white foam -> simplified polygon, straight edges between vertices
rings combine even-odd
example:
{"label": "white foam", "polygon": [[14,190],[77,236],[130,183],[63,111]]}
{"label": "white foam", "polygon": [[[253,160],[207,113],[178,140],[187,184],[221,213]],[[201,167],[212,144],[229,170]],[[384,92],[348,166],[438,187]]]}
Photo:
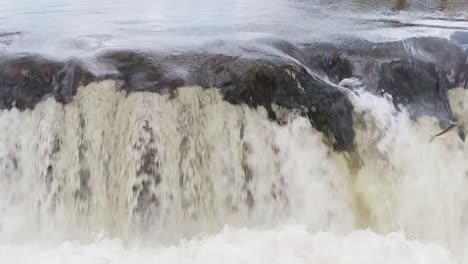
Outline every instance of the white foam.
{"label": "white foam", "polygon": [[80,264],[99,264],[103,263],[112,264],[148,263],[169,264],[183,263],[190,264],[216,264],[221,263],[232,264],[243,263],[247,264],[276,263],[288,263],[292,264],[311,263],[334,264],[382,264],[386,263],[399,264],[441,264],[456,263],[448,251],[441,247],[434,244],[426,244],[406,239],[402,233],[394,233],[384,236],[378,235],[369,231],[356,231],[348,235],[338,235],[326,232],[312,233],[308,232],[304,226],[290,226],[269,230],[258,230],[226,228],[216,235],[185,241],[169,246],[126,246],[119,240],[100,239],[90,244],[81,244],[77,242],[65,242],[58,246],[34,245],[0,245],[0,263],[19,264],[57,264],[61,263]]}

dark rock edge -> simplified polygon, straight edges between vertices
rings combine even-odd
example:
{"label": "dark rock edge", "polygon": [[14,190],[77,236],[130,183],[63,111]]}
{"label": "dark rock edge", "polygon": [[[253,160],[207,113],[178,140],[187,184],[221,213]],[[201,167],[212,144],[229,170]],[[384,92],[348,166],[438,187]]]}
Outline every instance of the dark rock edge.
{"label": "dark rock edge", "polygon": [[[90,71],[81,60],[72,60],[64,62],[51,60],[37,55],[0,55],[0,109],[9,109],[15,107],[21,110],[34,108],[37,103],[51,96],[63,104],[71,102],[79,87],[94,81],[109,79],[120,81],[121,88],[129,93],[141,91],[168,93],[179,87],[196,85],[206,88],[218,88],[226,101],[235,104],[246,104],[252,107],[263,106],[267,109],[270,119],[277,120],[272,104],[299,111],[303,116],[307,116],[313,126],[323,133],[336,150],[352,150],[354,138],[352,105],[339,83],[345,78],[358,78],[366,89],[377,94],[391,94],[396,107],[407,106],[413,118],[423,114],[435,116],[442,122],[453,120],[446,93],[451,87],[468,87],[468,71],[467,56],[462,47],[445,39],[433,38],[413,38],[402,41],[385,43],[373,43],[360,40],[350,40],[337,44],[319,43],[296,45],[285,42],[270,43],[278,52],[274,54],[259,54],[255,56],[236,56],[204,52],[192,52],[177,54],[159,54],[125,50],[107,52],[97,57],[97,62],[112,70],[105,74],[97,74]],[[352,90],[356,87],[345,87]]]}

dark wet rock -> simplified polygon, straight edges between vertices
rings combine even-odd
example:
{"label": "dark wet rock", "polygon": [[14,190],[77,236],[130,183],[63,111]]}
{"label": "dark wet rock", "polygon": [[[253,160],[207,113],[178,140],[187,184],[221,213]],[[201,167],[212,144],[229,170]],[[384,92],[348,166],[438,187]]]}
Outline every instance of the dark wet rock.
{"label": "dark wet rock", "polygon": [[54,96],[57,101],[65,103],[70,102],[78,86],[90,82],[93,76],[79,66],[78,62],[72,61],[65,63],[56,62],[35,56],[28,56],[28,57],[5,59],[0,62],[0,108],[7,108],[16,107],[20,109],[32,108],[42,99],[48,96]]}
{"label": "dark wet rock", "polygon": [[352,147],[354,136],[352,116],[352,106],[346,95],[335,86],[328,84],[312,75],[302,66],[296,63],[279,58],[267,60],[263,59],[255,59],[217,55],[209,57],[204,56],[191,73],[194,79],[189,79],[189,83],[194,83],[206,87],[218,87],[224,95],[225,100],[235,104],[244,103],[253,107],[262,106],[266,108],[271,119],[276,120],[276,116],[272,108],[272,103],[290,109],[298,109],[303,115],[308,117],[313,125],[320,131],[324,132],[334,144],[337,149],[348,149]]}
{"label": "dark wet rock", "polygon": [[457,31],[453,33],[450,38],[451,41],[459,45],[466,47],[468,47],[468,32],[464,31]]}
{"label": "dark wet rock", "polygon": [[352,106],[345,94],[336,88],[316,78],[308,73],[306,69],[296,64],[293,63],[274,66],[266,64],[254,65],[249,68],[239,79],[236,86],[222,89],[227,101],[234,103],[246,103],[252,106],[262,105],[268,110],[270,118],[277,119],[271,108],[271,103],[287,108],[300,110],[302,114],[308,117],[314,127],[328,135],[338,149],[350,149],[353,143],[354,137],[352,114]]}
{"label": "dark wet rock", "polygon": [[18,36],[22,34],[21,32],[17,31],[15,32],[4,32],[0,33],[0,38],[8,37],[13,36]]}
{"label": "dark wet rock", "polygon": [[123,88],[127,91],[131,92],[138,91],[142,91],[165,92],[182,86],[186,83],[182,78],[174,75],[170,68],[165,68],[156,60],[156,56],[151,56],[147,54],[131,51],[120,51],[102,55],[99,59],[102,63],[113,66],[118,72],[118,74],[109,76],[107,77],[121,79],[124,83]]}
{"label": "dark wet rock", "polygon": [[[468,32],[462,31],[457,31],[452,34],[450,38],[452,42],[457,44],[464,48],[465,53],[468,57]],[[466,59],[464,64],[462,65],[456,80],[456,86],[461,87],[468,88],[468,59]]]}
{"label": "dark wet rock", "polygon": [[347,54],[343,53],[343,50],[336,45],[316,43],[316,44],[305,45],[302,47],[297,47],[290,44],[290,43],[281,42],[275,44],[276,47],[312,70],[312,71],[323,79],[327,78],[329,80],[333,83],[337,84],[342,80],[353,76],[353,66],[350,59],[348,58]]}
{"label": "dark wet rock", "polygon": [[[312,68],[319,68],[326,72],[338,72],[342,76],[356,76],[366,79],[367,86],[371,89],[375,89],[379,81],[382,64],[396,61],[405,60],[433,64],[436,69],[446,75],[452,85],[461,67],[466,61],[466,57],[460,47],[449,42],[448,40],[435,38],[413,38],[407,40],[395,42],[383,43],[376,43],[360,40],[350,40],[338,45],[324,44],[313,44],[304,46],[304,50],[307,55],[304,62]],[[341,66],[342,69],[336,67],[337,64],[346,66]],[[331,75],[330,79],[335,76]]]}
{"label": "dark wet rock", "polygon": [[465,83],[467,79],[466,57],[461,47],[456,45],[445,39],[433,38],[413,38],[403,41],[384,43],[374,43],[362,40],[349,40],[339,44],[324,44],[320,43],[304,45],[300,48],[295,49],[285,45],[278,45],[279,49],[299,60],[322,78],[338,85],[343,79],[353,77],[358,78],[366,89],[377,94],[387,93],[391,95],[395,106],[403,105],[409,109],[414,118],[424,114],[432,115],[446,121],[452,117],[447,98],[447,90]]}
{"label": "dark wet rock", "polygon": [[11,45],[14,41],[16,39],[22,36],[22,33],[20,32],[1,32],[0,35],[0,45],[4,45],[6,46]]}
{"label": "dark wet rock", "polygon": [[431,115],[435,116],[441,120],[448,120],[452,118],[446,95],[449,87],[448,81],[446,77],[443,73],[437,71],[435,67],[431,64],[422,62],[414,62],[406,60],[401,60],[382,64],[380,80],[379,79],[378,88],[383,91],[392,95],[394,102],[408,106],[413,116],[427,115]]}

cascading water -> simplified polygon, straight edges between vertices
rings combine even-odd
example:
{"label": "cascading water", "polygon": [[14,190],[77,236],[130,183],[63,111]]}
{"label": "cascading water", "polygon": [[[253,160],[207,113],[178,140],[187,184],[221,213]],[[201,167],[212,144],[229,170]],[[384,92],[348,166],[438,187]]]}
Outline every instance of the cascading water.
{"label": "cascading water", "polygon": [[363,93],[354,102],[357,109],[355,115],[359,121],[355,127],[357,134],[357,154],[360,162],[355,174],[351,176],[354,180],[353,189],[356,195],[362,223],[384,233],[401,229],[412,238],[446,243],[451,248],[456,247],[465,236],[463,229],[466,223],[465,208],[468,197],[466,190],[467,186],[465,154],[462,140],[457,135],[447,139],[429,143],[430,135],[436,134],[439,129],[436,119],[424,116],[413,122],[407,113],[395,111],[393,104],[385,99]]}
{"label": "cascading water", "polygon": [[[71,103],[63,105],[50,98],[38,104],[33,110],[19,111],[14,108],[0,112],[0,252],[0,263],[217,263],[224,261],[235,263],[462,263],[468,259],[464,252],[468,232],[468,186],[466,158],[467,144],[456,136],[428,143],[430,136],[440,130],[436,119],[425,116],[412,120],[406,111],[396,111],[390,100],[357,90],[348,95],[354,106],[355,149],[351,153],[337,152],[324,142],[322,134],[312,127],[309,120],[285,109],[275,107],[276,114],[281,117],[281,124],[269,120],[263,107],[255,109],[225,102],[217,90],[186,87],[168,95],[140,92],[128,94],[118,89],[115,81],[102,81],[81,87]],[[451,108],[466,132],[468,95],[464,89],[453,89],[449,94]],[[42,241],[42,247],[30,241]]]}
{"label": "cascading water", "polygon": [[34,110],[21,113],[15,110],[2,112],[2,122],[6,127],[1,136],[4,147],[2,153],[3,193],[6,208],[19,207],[41,218],[40,229],[52,222],[54,229],[62,227],[70,231],[98,231],[102,228],[117,236],[154,229],[150,233],[161,239],[168,236],[176,239],[182,236],[218,230],[226,223],[236,225],[269,225],[288,219],[307,224],[314,228],[329,228],[348,231],[353,224],[345,182],[339,167],[321,140],[321,135],[312,129],[307,119],[288,117],[290,125],[284,126],[269,122],[265,110],[252,110],[245,106],[235,106],[223,101],[221,95],[215,89],[183,88],[174,95],[163,96],[151,93],[136,93],[128,96],[116,90],[114,81],[93,84],[81,89],[72,104],[64,106],[51,99],[41,104]]}

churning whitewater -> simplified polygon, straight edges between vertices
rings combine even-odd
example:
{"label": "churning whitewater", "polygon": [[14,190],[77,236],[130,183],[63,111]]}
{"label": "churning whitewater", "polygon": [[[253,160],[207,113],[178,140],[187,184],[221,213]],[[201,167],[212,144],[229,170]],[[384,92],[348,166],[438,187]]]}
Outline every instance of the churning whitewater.
{"label": "churning whitewater", "polygon": [[[465,263],[468,243],[468,187],[466,157],[468,145],[457,135],[429,143],[430,136],[441,130],[436,119],[425,115],[413,120],[406,110],[397,111],[388,96],[380,97],[358,89],[346,92],[354,107],[355,149],[351,152],[335,152],[323,135],[312,127],[308,119],[290,110],[273,107],[279,121],[270,121],[264,107],[253,108],[227,103],[217,89],[203,89],[199,87],[182,87],[167,95],[147,92],[125,93],[115,81],[101,81],[81,87],[71,103],[62,105],[51,98],[42,101],[32,110],[20,111],[14,108],[0,112],[0,239],[0,263],[350,263]],[[449,90],[450,105],[464,132],[468,133],[468,92],[461,88]]]}

